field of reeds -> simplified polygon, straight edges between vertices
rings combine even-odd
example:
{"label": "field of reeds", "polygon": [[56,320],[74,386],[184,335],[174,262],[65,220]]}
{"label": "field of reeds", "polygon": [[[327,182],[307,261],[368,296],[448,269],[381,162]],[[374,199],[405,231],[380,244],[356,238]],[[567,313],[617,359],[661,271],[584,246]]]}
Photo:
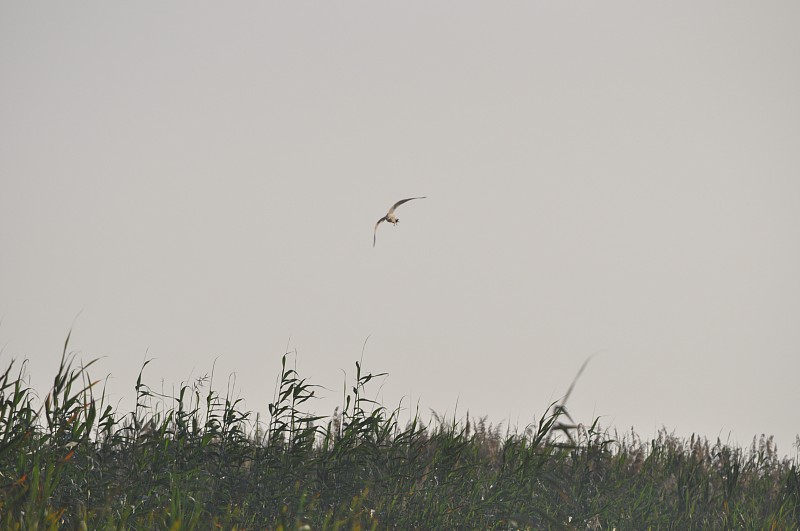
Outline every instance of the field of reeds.
{"label": "field of reeds", "polygon": [[492,426],[486,419],[434,417],[424,424],[418,416],[401,426],[398,409],[388,409],[367,397],[379,374],[367,373],[357,362],[355,380],[345,388],[343,406],[329,417],[309,414],[317,388],[282,361],[275,396],[264,419],[240,409],[241,400],[214,391],[212,383],[202,379],[181,387],[176,397],[155,393],[138,374],[134,411],[122,413],[109,405],[101,385],[90,378],[91,363],[78,365],[65,346],[61,367],[43,401],[27,385],[26,364],[10,362],[0,374],[0,529],[629,529],[800,529],[800,470],[796,459],[779,458],[770,439],[760,438],[747,450],[696,437],[684,441],[663,431],[654,440],[641,440],[633,433],[620,436],[600,429],[596,421],[586,426],[573,422],[563,401],[554,404],[526,428],[513,432]]}

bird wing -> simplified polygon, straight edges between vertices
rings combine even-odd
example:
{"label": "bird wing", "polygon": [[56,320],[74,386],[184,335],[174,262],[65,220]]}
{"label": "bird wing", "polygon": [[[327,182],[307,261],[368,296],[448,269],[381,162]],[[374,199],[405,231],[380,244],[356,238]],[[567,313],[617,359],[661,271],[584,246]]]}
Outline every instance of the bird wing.
{"label": "bird wing", "polygon": [[418,199],[427,198],[423,196],[424,197],[414,197],[400,200],[393,205],[388,212],[387,215],[393,213],[397,207],[407,202],[416,199]]}
{"label": "bird wing", "polygon": [[380,224],[381,223],[386,220],[386,217],[385,216],[380,219],[379,219],[375,225],[374,232],[373,243],[373,247],[375,246],[376,242],[376,237],[377,229]]}

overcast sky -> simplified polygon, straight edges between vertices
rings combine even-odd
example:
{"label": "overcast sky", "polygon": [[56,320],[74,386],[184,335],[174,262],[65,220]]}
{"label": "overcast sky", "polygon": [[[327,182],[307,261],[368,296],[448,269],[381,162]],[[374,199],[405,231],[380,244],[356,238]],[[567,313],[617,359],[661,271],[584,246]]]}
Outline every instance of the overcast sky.
{"label": "overcast sky", "polygon": [[[102,357],[92,375],[110,374],[109,389],[117,399],[130,399],[142,360],[155,358],[143,376],[153,387],[168,387],[210,372],[215,360],[219,387],[232,372],[247,407],[265,414],[284,351],[296,351],[299,374],[329,389],[317,406],[328,414],[341,401],[343,370],[351,377],[363,351],[365,370],[389,373],[378,398],[388,407],[420,403],[421,410],[477,415],[523,427],[565,392],[584,359],[593,356],[570,401],[575,418],[650,437],[662,426],[681,435],[696,433],[748,444],[754,435],[775,434],[781,453],[790,453],[800,426],[800,108],[800,3],[789,1],[633,1],[192,2],[0,2],[0,364],[28,357],[33,385],[45,389],[53,377],[67,333],[73,327],[71,348],[84,360]],[[372,248],[373,225],[397,199],[426,195],[399,208],[399,225],[382,224]]]}

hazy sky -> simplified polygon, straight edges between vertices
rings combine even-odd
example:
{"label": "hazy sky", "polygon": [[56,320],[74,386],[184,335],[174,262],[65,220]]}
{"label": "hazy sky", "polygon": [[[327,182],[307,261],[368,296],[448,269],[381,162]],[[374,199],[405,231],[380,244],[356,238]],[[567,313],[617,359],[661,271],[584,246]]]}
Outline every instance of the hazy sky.
{"label": "hazy sky", "polygon": [[[748,443],[755,434],[775,434],[781,453],[790,453],[800,426],[800,57],[800,2],[787,1],[640,1],[209,2],[0,2],[0,362],[28,357],[34,386],[46,388],[55,373],[64,339],[75,321],[71,347],[84,360],[101,357],[92,374],[109,374],[113,396],[130,399],[142,360],[153,357],[144,379],[158,389],[215,371],[220,389],[231,372],[248,408],[266,413],[283,352],[296,349],[299,374],[329,389],[318,406],[328,414],[341,399],[343,370],[351,376],[366,339],[364,369],[389,374],[379,397],[387,407],[418,402],[423,410],[467,412],[523,427],[563,394],[583,361],[594,354],[569,403],[576,419],[652,436],[659,427]],[[398,209],[399,226],[382,225],[372,248],[373,225],[398,198],[427,195]]]}

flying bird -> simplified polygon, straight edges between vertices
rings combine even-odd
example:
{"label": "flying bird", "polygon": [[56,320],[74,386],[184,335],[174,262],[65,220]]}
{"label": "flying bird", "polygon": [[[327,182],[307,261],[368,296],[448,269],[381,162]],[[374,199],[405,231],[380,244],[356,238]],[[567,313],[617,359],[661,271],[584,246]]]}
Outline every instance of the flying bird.
{"label": "flying bird", "polygon": [[415,197],[411,198],[403,199],[394,204],[389,210],[385,216],[379,219],[375,225],[374,231],[373,244],[374,248],[376,241],[377,228],[382,222],[386,221],[395,225],[399,222],[399,218],[394,215],[395,210],[401,205],[409,201],[416,199],[422,199],[427,197]]}

